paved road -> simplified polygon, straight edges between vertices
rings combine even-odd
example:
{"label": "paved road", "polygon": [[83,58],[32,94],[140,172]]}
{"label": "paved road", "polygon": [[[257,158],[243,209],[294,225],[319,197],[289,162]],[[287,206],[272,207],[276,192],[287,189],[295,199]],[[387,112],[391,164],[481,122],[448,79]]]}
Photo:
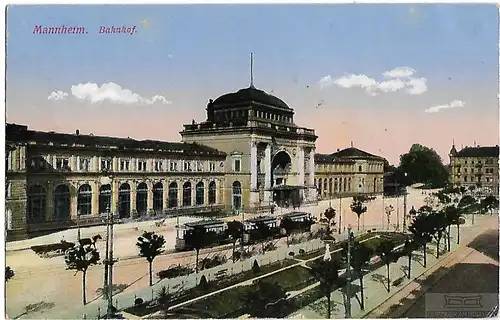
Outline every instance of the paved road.
{"label": "paved road", "polygon": [[[438,281],[426,294],[421,296],[415,303],[402,317],[405,318],[426,318],[425,296],[431,293],[493,293],[498,294],[499,290],[499,266],[498,262],[499,238],[498,230],[488,230],[474,239],[468,246],[476,250],[463,261],[452,267],[451,271]],[[443,315],[443,317],[449,317],[449,315]],[[434,318],[439,315],[433,315]],[[498,306],[498,298],[496,302]]]}

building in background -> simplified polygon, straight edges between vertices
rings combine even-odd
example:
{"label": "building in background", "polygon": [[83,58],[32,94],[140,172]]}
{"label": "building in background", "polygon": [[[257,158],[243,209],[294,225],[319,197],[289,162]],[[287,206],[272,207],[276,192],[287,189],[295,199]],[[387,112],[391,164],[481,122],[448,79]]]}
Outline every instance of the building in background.
{"label": "building in background", "polygon": [[20,239],[77,226],[97,225],[102,223],[100,216],[109,210],[116,213],[123,219],[159,214],[217,215],[221,213],[240,212],[258,213],[268,211],[273,205],[297,207],[305,203],[315,203],[319,198],[355,195],[360,193],[373,194],[382,192],[384,159],[352,147],[329,155],[315,154],[315,130],[297,126],[294,121],[294,111],[282,100],[252,86],[224,95],[208,103],[206,122],[183,125],[182,142],[170,142],[99,136],[83,134],[76,130],[74,134],[34,131],[23,125],[6,124],[6,226],[8,240]]}
{"label": "building in background", "polygon": [[369,195],[383,194],[384,184],[384,165],[385,159],[350,146],[352,147],[344,149],[331,154],[316,154],[316,176],[315,183],[319,199],[325,199],[350,196],[362,194]]}
{"label": "building in background", "polygon": [[449,153],[451,168],[451,179],[454,187],[464,186],[468,187],[472,186],[481,188],[498,195],[499,189],[499,182],[498,178],[499,172],[499,146],[484,146],[466,147],[457,152],[454,144]]}

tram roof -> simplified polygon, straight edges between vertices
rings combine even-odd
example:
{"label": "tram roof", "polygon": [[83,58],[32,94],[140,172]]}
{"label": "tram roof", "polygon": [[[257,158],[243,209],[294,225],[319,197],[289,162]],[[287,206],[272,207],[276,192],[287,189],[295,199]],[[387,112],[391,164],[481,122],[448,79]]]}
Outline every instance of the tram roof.
{"label": "tram roof", "polygon": [[192,227],[190,228],[199,227],[207,227],[214,226],[223,225],[226,223],[221,220],[199,220],[201,221],[190,222],[183,224],[187,227]]}
{"label": "tram roof", "polygon": [[246,222],[253,223],[263,222],[267,222],[276,220],[276,217],[272,216],[258,216],[260,217],[251,218],[253,219],[246,220]]}

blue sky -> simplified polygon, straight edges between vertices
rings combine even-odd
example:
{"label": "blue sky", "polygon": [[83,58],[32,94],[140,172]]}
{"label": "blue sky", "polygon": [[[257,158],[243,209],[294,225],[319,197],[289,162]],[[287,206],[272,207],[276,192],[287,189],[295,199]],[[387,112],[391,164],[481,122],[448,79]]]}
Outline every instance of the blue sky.
{"label": "blue sky", "polygon": [[[249,53],[255,52],[255,85],[263,90],[276,92],[295,109],[309,126],[322,126],[318,117],[307,119],[309,112],[304,106],[314,104],[317,99],[334,101],[328,112],[343,108],[388,108],[393,105],[418,103],[420,109],[464,98],[455,95],[469,89],[467,96],[479,108],[497,113],[494,102],[498,85],[498,9],[493,5],[402,5],[240,5],[54,6],[9,6],[7,18],[8,43],[7,48],[7,119],[50,130],[50,126],[69,130],[60,123],[43,122],[22,116],[26,104],[44,105],[51,90],[69,90],[72,85],[89,82],[99,84],[112,82],[145,96],[162,95],[173,102],[168,106],[150,106],[154,108],[183,109],[187,118],[178,119],[179,125],[172,131],[152,138],[175,140],[181,123],[189,122],[191,115],[203,118],[203,109],[208,98],[248,86]],[[403,66],[413,68],[417,76],[427,78],[427,94],[408,96],[395,93],[387,104],[382,96],[355,98],[361,95],[337,88],[328,91],[302,92],[307,86],[314,87],[323,76],[341,77],[346,74],[363,74],[377,79],[384,71]],[[58,26],[62,25],[85,26],[88,35],[33,35],[34,25]],[[137,26],[138,32],[133,35],[98,35],[100,25],[109,26]],[[70,100],[65,100],[64,105],[51,103],[44,109],[67,114]],[[488,91],[493,98],[483,102],[484,90]],[[457,118],[471,117],[465,111]],[[115,108],[104,102],[102,108]],[[86,109],[94,106],[77,105]],[[138,108],[133,105],[119,108]],[[103,134],[119,133],[112,130]]]}

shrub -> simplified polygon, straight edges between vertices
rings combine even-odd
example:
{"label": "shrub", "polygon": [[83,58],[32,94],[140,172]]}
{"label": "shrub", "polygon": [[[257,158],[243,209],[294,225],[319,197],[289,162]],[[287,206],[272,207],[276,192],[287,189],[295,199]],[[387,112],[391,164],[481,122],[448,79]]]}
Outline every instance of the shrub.
{"label": "shrub", "polygon": [[208,287],[208,282],[205,276],[206,275],[203,275],[200,280],[199,285],[198,285],[201,290],[206,290]]}
{"label": "shrub", "polygon": [[371,230],[367,230],[367,233],[371,233]]}
{"label": "shrub", "polygon": [[166,270],[162,270],[157,273],[157,275],[159,279],[163,279],[167,278],[169,279],[178,277],[191,274],[192,273],[194,273],[194,270],[188,267],[178,265],[180,266],[175,266],[170,268]]}
{"label": "shrub", "polygon": [[299,249],[299,254],[305,254],[305,250],[303,249]]}
{"label": "shrub", "polygon": [[265,244],[264,248],[264,252],[272,251],[277,250],[277,249],[276,245],[272,242],[268,242],[270,243]]}
{"label": "shrub", "polygon": [[254,262],[252,266],[252,269],[253,273],[257,274],[260,273],[260,267],[257,261],[258,260],[254,260]]}
{"label": "shrub", "polygon": [[288,255],[292,257],[296,254],[292,251],[291,253],[290,251]]}
{"label": "shrub", "polygon": [[140,305],[144,303],[144,300],[141,298],[136,298],[134,301],[134,305],[136,306]]}
{"label": "shrub", "polygon": [[56,243],[44,245],[32,246],[31,249],[37,254],[42,254],[60,250],[60,251],[64,252],[69,249],[74,247],[75,245],[74,243],[68,242],[67,242],[63,240],[59,243]]}
{"label": "shrub", "polygon": [[215,256],[212,258],[208,258],[208,257],[201,260],[200,264],[201,268],[201,270],[212,268],[223,264],[227,262],[227,258],[224,256]]}

